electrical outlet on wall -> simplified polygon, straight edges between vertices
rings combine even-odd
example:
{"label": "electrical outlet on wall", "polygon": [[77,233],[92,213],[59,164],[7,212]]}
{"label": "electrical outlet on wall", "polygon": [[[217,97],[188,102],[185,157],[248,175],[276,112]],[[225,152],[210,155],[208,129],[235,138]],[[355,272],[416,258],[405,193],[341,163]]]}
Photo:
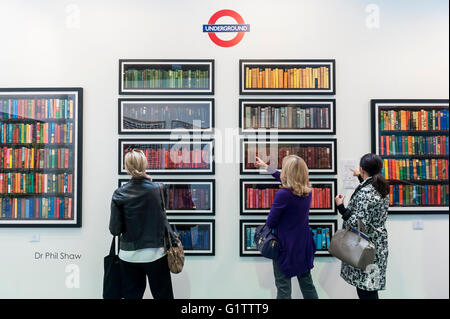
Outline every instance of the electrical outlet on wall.
{"label": "electrical outlet on wall", "polygon": [[31,234],[29,240],[29,242],[40,242],[40,235],[35,233],[36,234]]}

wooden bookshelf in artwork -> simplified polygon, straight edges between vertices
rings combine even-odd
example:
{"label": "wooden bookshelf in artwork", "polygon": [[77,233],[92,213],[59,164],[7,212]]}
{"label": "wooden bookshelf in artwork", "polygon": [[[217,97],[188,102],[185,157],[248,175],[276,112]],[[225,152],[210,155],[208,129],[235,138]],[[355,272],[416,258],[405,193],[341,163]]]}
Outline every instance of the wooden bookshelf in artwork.
{"label": "wooden bookshelf in artwork", "polygon": [[186,256],[215,256],[215,220],[203,220],[191,219],[187,220],[181,219],[169,219],[169,223],[174,231],[178,236],[183,246],[184,252]]}
{"label": "wooden bookshelf in artwork", "polygon": [[125,139],[119,139],[119,157],[118,166],[119,174],[126,174],[124,159],[127,152],[133,149],[141,150],[146,156],[148,163],[148,167],[147,172],[151,174],[214,174],[214,153],[213,140],[191,140],[185,141],[181,139],[179,140],[154,138],[154,139]]}
{"label": "wooden bookshelf in artwork", "polygon": [[[165,184],[166,190],[166,211],[167,215],[192,215],[211,216],[215,214],[215,180],[209,179],[152,179],[153,182]],[[119,179],[119,187],[123,186],[131,180],[129,179]]]}
{"label": "wooden bookshelf in artwork", "polygon": [[241,141],[241,174],[267,174],[265,169],[255,167],[256,157],[259,157],[275,169],[281,169],[282,161],[285,156],[292,155],[297,155],[304,159],[309,169],[309,173],[313,175],[331,175],[336,174],[336,139],[299,139],[285,138],[261,140],[257,139],[243,138]]}
{"label": "wooden bookshelf in artwork", "polygon": [[197,132],[200,133],[212,133],[214,126],[214,99],[146,99],[119,99],[118,103],[119,117],[119,134],[160,134],[187,133]]}
{"label": "wooden bookshelf in artwork", "polygon": [[253,94],[293,94],[297,95],[306,94],[310,95],[321,94],[335,95],[335,60],[329,59],[325,60],[254,60],[240,59],[240,95]]}
{"label": "wooden bookshelf in artwork", "polygon": [[16,89],[0,89],[0,227],[81,227],[81,207],[82,113],[82,88],[18,88]]}
{"label": "wooden bookshelf in artwork", "polygon": [[336,104],[334,99],[253,99],[239,99],[239,125],[242,133],[246,134],[265,133],[288,134],[327,134],[331,135],[335,134],[335,120]]}
{"label": "wooden bookshelf in artwork", "polygon": [[[270,212],[276,192],[280,189],[281,184],[274,179],[241,179],[240,184],[240,209],[241,215],[266,215]],[[309,215],[336,215],[336,209],[334,201],[337,188],[337,181],[334,177],[329,179],[309,179],[312,187],[312,197]]]}
{"label": "wooden bookshelf in artwork", "polygon": [[449,180],[448,175],[449,153],[449,100],[429,100],[371,100],[372,122],[372,151],[383,158],[383,174],[390,184],[390,213],[425,213],[429,214],[438,213],[448,213],[449,205]]}
{"label": "wooden bookshelf in artwork", "polygon": [[119,94],[139,94],[143,95],[156,94],[179,94],[186,95],[193,94],[210,95],[214,94],[214,60],[194,60],[178,59],[174,60],[160,59],[121,59],[119,62]]}

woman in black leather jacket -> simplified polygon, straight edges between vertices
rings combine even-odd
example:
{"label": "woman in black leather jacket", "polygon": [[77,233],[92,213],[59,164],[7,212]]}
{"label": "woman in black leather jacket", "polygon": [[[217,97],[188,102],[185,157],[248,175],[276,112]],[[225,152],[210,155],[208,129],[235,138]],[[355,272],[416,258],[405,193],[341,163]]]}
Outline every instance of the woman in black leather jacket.
{"label": "woman in black leather jacket", "polygon": [[120,246],[119,254],[122,277],[122,286],[124,298],[129,299],[142,299],[146,288],[146,276],[148,279],[151,291],[154,299],[173,299],[172,283],[165,250],[165,228],[168,222],[162,208],[160,184],[153,182],[146,173],[147,161],[143,152],[135,149],[128,152],[125,157],[125,168],[132,178],[129,182],[115,191],[112,197],[111,206],[111,215],[109,228],[111,233],[116,236],[120,236]]}

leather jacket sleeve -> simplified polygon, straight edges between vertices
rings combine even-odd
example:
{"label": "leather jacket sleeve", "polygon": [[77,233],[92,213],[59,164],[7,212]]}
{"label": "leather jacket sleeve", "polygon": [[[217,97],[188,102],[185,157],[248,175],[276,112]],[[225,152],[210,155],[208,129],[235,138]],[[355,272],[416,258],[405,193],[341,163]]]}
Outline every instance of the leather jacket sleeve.
{"label": "leather jacket sleeve", "polygon": [[117,204],[113,198],[111,201],[111,212],[109,228],[112,235],[117,236],[121,234],[123,225],[121,212]]}

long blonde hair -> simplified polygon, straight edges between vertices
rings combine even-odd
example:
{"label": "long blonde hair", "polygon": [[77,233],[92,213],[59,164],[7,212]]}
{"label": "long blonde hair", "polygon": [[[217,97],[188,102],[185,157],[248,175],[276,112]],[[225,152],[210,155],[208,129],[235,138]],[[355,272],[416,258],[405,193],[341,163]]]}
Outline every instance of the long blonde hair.
{"label": "long blonde hair", "polygon": [[141,178],[145,176],[148,163],[145,155],[142,151],[132,149],[134,150],[129,151],[125,156],[125,168],[130,175],[134,178]]}
{"label": "long blonde hair", "polygon": [[300,157],[296,155],[290,155],[283,158],[282,165],[281,178],[282,188],[292,189],[293,193],[299,196],[307,196],[312,190],[309,181],[309,175],[308,168],[304,160]]}

